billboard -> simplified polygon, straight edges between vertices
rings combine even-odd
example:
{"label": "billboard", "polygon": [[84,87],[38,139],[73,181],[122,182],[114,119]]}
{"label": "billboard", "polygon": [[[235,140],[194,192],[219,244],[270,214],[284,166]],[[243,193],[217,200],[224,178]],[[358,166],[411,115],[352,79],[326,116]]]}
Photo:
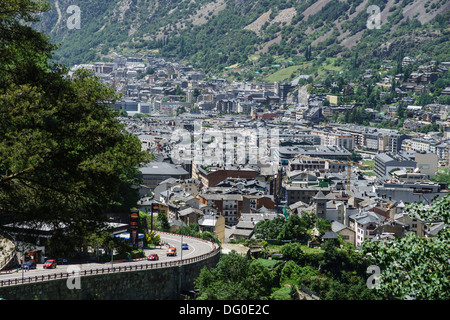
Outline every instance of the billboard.
{"label": "billboard", "polygon": [[130,216],[129,228],[130,230],[130,237],[131,243],[133,246],[137,244],[137,239],[139,224],[139,211],[136,209],[131,209]]}

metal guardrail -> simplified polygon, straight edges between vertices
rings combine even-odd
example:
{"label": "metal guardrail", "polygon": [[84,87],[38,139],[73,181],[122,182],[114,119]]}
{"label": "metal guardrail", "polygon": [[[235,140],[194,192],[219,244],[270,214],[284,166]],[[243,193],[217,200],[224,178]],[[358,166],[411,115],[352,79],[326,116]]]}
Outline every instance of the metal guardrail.
{"label": "metal guardrail", "polygon": [[[136,271],[166,268],[171,267],[184,265],[204,260],[214,256],[220,252],[220,248],[213,244],[213,247],[211,251],[202,255],[190,258],[179,260],[174,260],[163,262],[153,262],[145,264],[127,266],[114,266],[81,270],[78,272],[73,271],[72,273],[63,272],[37,276],[11,279],[4,280],[0,280],[0,287],[30,283],[40,282],[61,279],[66,279],[70,277],[108,274],[112,273]],[[138,259],[135,261],[142,260],[143,259]],[[203,240],[198,238],[194,239]]]}
{"label": "metal guardrail", "polygon": [[307,294],[311,297],[316,300],[320,300],[320,297],[314,292],[313,292],[307,288],[303,286],[299,286],[300,290]]}

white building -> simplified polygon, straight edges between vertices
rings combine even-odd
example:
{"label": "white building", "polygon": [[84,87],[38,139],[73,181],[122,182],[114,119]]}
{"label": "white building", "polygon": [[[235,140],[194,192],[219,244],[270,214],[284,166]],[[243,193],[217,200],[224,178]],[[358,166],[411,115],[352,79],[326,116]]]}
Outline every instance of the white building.
{"label": "white building", "polygon": [[351,134],[334,132],[329,132],[316,130],[312,130],[311,134],[320,136],[321,141],[321,145],[324,146],[337,146],[342,147],[348,150],[353,150],[354,148],[354,138]]}
{"label": "white building", "polygon": [[349,216],[349,225],[351,229],[355,231],[355,247],[360,248],[362,244],[366,239],[372,239],[375,235],[375,229],[387,219],[385,217],[370,211],[365,212],[361,212],[355,215]]}

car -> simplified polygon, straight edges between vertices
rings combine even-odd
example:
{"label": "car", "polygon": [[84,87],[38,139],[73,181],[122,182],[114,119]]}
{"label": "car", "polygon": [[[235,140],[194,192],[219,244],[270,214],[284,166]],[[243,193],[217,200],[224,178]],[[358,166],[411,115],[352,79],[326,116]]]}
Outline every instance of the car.
{"label": "car", "polygon": [[56,268],[57,263],[56,260],[46,260],[43,266],[44,269],[52,268]]}
{"label": "car", "polygon": [[65,264],[69,261],[67,259],[60,257],[61,258],[57,258],[57,264]]}
{"label": "car", "polygon": [[37,266],[35,261],[29,260],[31,261],[26,261],[28,262],[24,263],[24,269],[36,269],[36,265]]}
{"label": "car", "polygon": [[188,250],[189,248],[188,244],[186,243],[182,243],[182,250]]}
{"label": "car", "polygon": [[151,260],[156,261],[154,260],[159,260],[159,256],[156,254],[150,254],[147,258],[147,260]]}
{"label": "car", "polygon": [[176,256],[176,248],[172,247],[170,247],[167,251],[167,256]]}

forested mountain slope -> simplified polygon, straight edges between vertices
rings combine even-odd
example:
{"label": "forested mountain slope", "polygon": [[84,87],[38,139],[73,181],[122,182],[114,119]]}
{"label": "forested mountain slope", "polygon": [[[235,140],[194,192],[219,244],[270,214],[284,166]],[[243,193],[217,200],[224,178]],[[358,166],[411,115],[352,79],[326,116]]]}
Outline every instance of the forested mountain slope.
{"label": "forested mountain slope", "polygon": [[[353,58],[357,52],[358,59],[368,62],[371,58],[394,59],[399,55],[428,55],[439,60],[448,60],[449,31],[448,26],[450,2],[445,0],[203,0],[114,0],[102,1],[80,0],[49,0],[52,6],[50,11],[42,14],[41,21],[36,27],[49,33],[53,41],[62,45],[54,55],[54,59],[69,65],[107,59],[118,53],[145,56],[150,53],[195,64],[208,71],[219,72],[239,67],[238,71],[257,73],[280,61],[297,65],[316,57],[342,57]],[[74,14],[66,9],[73,5],[80,7],[80,29],[68,29],[67,22]],[[366,10],[371,5],[376,5],[380,11],[380,22],[374,20],[373,13]],[[367,20],[376,23],[368,27]]]}

